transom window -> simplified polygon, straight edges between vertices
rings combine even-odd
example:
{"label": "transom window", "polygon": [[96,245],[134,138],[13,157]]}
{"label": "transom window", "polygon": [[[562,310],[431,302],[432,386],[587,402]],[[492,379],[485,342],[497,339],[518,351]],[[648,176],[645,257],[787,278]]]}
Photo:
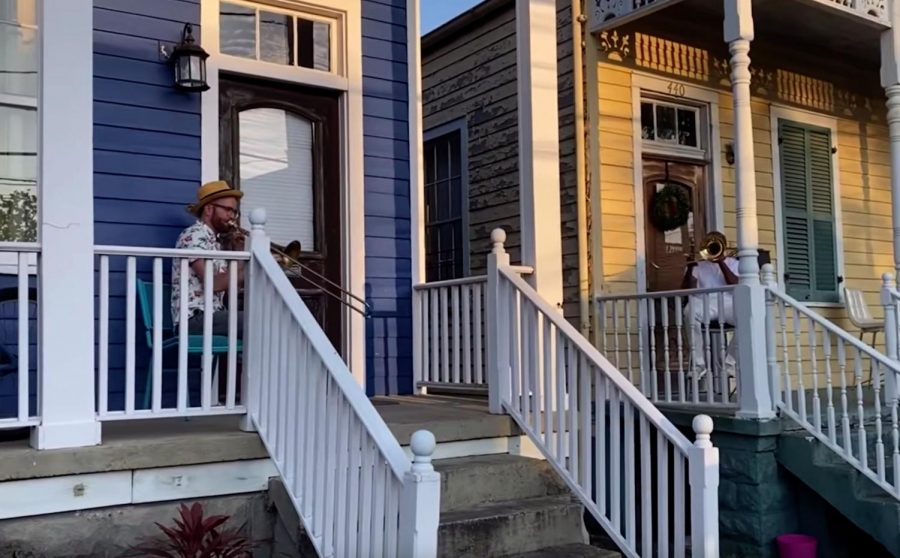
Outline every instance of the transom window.
{"label": "transom window", "polygon": [[335,43],[338,23],[335,19],[317,14],[284,11],[267,6],[222,1],[219,8],[220,40],[220,52],[228,55],[282,65],[306,68],[331,73],[336,72]]}
{"label": "transom window", "polygon": [[641,102],[641,120],[642,140],[651,142],[695,148],[701,148],[700,139],[700,110],[696,107],[688,106],[648,99]]}

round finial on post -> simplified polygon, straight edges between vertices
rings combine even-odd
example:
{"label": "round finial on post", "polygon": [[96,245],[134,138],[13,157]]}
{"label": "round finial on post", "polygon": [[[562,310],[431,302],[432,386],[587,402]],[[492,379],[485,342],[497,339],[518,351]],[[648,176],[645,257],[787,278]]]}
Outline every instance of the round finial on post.
{"label": "round finial on post", "polygon": [[507,238],[506,232],[501,228],[495,228],[491,233],[492,251],[497,254],[504,253],[505,251],[504,245]]}
{"label": "round finial on post", "polygon": [[704,414],[696,415],[691,423],[696,436],[694,445],[697,447],[706,448],[712,447],[711,438],[711,434],[713,430],[713,421],[711,417]]}
{"label": "round finial on post", "polygon": [[412,434],[410,441],[410,448],[413,454],[413,470],[432,470],[432,456],[436,447],[436,438],[429,430],[418,430]]}
{"label": "round finial on post", "polygon": [[764,285],[771,286],[777,284],[776,274],[774,266],[770,263],[763,264],[761,278]]}
{"label": "round finial on post", "polygon": [[883,286],[888,287],[889,287],[893,286],[894,282],[894,278],[893,274],[889,272],[886,272],[882,274]]}
{"label": "round finial on post", "polygon": [[267,219],[266,212],[264,208],[255,208],[250,212],[249,219],[252,229],[263,229]]}

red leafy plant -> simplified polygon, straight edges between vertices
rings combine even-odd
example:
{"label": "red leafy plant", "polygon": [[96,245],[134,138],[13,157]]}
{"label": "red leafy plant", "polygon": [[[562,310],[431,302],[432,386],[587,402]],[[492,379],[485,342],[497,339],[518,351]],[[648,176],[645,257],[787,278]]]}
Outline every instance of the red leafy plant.
{"label": "red leafy plant", "polygon": [[163,534],[149,539],[132,548],[128,556],[137,556],[169,558],[252,558],[251,550],[256,546],[249,538],[239,534],[243,527],[236,529],[222,529],[223,525],[228,521],[229,516],[219,515],[204,516],[204,512],[200,503],[194,503],[190,508],[184,504],[179,505],[180,518],[174,518],[175,527],[167,527],[155,522]]}

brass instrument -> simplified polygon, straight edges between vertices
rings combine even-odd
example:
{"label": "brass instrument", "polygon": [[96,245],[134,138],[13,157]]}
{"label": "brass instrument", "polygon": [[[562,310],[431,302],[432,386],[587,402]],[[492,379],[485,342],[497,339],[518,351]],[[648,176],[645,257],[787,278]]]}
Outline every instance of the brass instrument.
{"label": "brass instrument", "polygon": [[[276,261],[286,272],[295,268],[301,271],[295,273],[306,281],[320,288],[322,292],[334,298],[352,310],[366,317],[370,317],[370,308],[368,303],[363,299],[355,295],[303,263],[299,261],[302,251],[302,246],[299,240],[294,240],[283,246],[270,241],[270,252]],[[326,289],[323,284],[319,284],[304,275],[303,271],[309,273],[333,288],[337,289],[340,293],[362,304],[364,309],[359,308],[342,297]],[[230,240],[236,235],[249,236],[250,232],[240,226],[233,220],[230,224],[230,230],[220,236]]]}
{"label": "brass instrument", "polygon": [[733,257],[736,252],[733,248],[728,247],[725,235],[717,231],[710,231],[704,238],[701,244],[701,249],[694,260],[690,260],[688,263],[699,261],[718,261],[727,257]]}

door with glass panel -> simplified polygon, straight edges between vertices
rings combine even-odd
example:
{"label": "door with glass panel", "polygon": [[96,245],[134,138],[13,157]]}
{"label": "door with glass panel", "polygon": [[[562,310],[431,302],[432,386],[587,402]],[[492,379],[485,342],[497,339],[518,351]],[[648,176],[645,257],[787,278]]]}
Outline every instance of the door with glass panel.
{"label": "door with glass panel", "polygon": [[282,86],[263,81],[222,76],[220,80],[220,176],[245,193],[241,202],[243,227],[249,228],[248,216],[251,210],[258,207],[265,208],[267,215],[266,229],[273,242],[283,246],[297,240],[301,246],[299,261],[304,267],[287,269],[289,278],[336,348],[342,348],[342,310],[340,301],[328,295],[337,291],[315,275],[321,275],[338,285],[342,285],[341,247],[343,237],[341,223],[341,186],[339,164],[339,94],[297,86]]}

